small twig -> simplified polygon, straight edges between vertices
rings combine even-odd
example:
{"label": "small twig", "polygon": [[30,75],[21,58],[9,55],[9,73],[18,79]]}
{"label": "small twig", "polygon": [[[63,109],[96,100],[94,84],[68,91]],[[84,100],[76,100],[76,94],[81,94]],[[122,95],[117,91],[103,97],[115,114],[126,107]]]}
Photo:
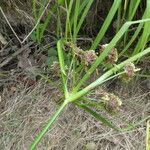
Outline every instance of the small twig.
{"label": "small twig", "polygon": [[49,1],[41,14],[39,18],[40,19],[38,19],[36,24],[26,37],[25,36],[24,40],[21,42],[24,43],[32,33],[36,28],[40,22],[40,21],[47,9],[51,1],[52,0],[49,0]]}
{"label": "small twig", "polygon": [[0,69],[1,68],[7,64],[15,57],[26,49],[34,43],[32,42],[31,42],[27,44],[14,53],[9,57],[3,61],[0,65]]}
{"label": "small twig", "polygon": [[14,30],[7,18],[2,8],[0,6],[0,10],[7,23],[14,34],[19,42],[21,43],[21,40],[20,39]]}
{"label": "small twig", "polygon": [[4,17],[7,23],[14,34],[17,39],[21,44],[25,42],[32,33],[36,28],[40,22],[40,21],[43,16],[49,5],[52,0],[49,0],[49,1],[43,11],[38,19],[36,24],[33,28],[28,34],[22,41],[20,39],[14,30],[7,18],[2,8],[1,6],[0,8],[0,12],[1,10],[2,14]]}

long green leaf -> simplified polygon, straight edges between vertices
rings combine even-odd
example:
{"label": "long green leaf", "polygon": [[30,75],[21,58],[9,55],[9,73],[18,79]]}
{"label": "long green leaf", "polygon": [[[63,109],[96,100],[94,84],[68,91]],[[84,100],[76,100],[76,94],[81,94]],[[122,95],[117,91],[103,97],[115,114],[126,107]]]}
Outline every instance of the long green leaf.
{"label": "long green leaf", "polygon": [[72,38],[71,24],[70,17],[71,16],[71,12],[74,0],[70,0],[69,5],[69,7],[66,1],[66,7],[67,15],[65,29],[65,37],[67,41],[68,37],[68,32],[70,37],[69,38],[71,37]]}
{"label": "long green leaf", "polygon": [[43,37],[45,31],[48,26],[48,25],[51,20],[52,14],[56,12],[57,8],[57,4],[56,4],[48,11],[48,15],[47,15],[41,30],[40,33],[39,37],[40,35],[39,39],[40,37],[40,43],[41,41],[41,40]]}
{"label": "long green leaf", "polygon": [[74,40],[76,37],[75,36],[77,32],[76,30],[77,28],[78,17],[79,13],[80,1],[81,0],[76,0],[76,3],[74,13]]}
{"label": "long green leaf", "polygon": [[98,66],[99,65],[101,64],[106,57],[113,47],[115,47],[116,44],[124,34],[131,25],[139,23],[146,22],[150,21],[150,19],[142,19],[144,20],[140,20],[134,21],[126,22],[115,36],[109,44],[102,53],[96,60],[92,65],[91,67],[83,77],[78,84],[74,89],[74,92],[77,92],[79,89],[85,82],[96,69]]}
{"label": "long green leaf", "polygon": [[[68,103],[77,101],[78,99],[86,94],[91,90],[103,83],[105,79],[106,80],[109,77],[115,72],[119,70],[126,64],[130,62],[134,61],[147,54],[150,53],[150,47],[142,52],[130,58],[116,66],[110,70],[108,71],[103,75],[95,81],[85,88],[79,92],[75,94],[73,94],[68,97],[67,98],[56,113],[55,113],[53,117],[51,118],[50,119],[47,124],[35,139],[31,145],[29,149],[30,150],[34,150],[42,138],[46,133],[51,126],[52,126],[54,122],[61,113]],[[87,111],[91,113],[97,117],[97,119],[103,120],[103,124],[104,123],[110,126],[109,122],[105,121],[107,120],[101,116],[98,117],[92,110],[88,109],[86,109]],[[61,47],[61,41],[58,41],[57,45],[60,52],[59,52],[60,54],[58,55],[62,55],[61,52],[62,51],[60,47]],[[63,66],[63,62],[61,62],[61,66]],[[61,58],[60,61],[62,61]]]}
{"label": "long green leaf", "polygon": [[62,80],[64,88],[65,97],[68,97],[67,80],[66,77],[67,77],[65,69],[64,57],[63,53],[62,44],[62,40],[59,40],[57,43],[57,47],[59,60],[61,72],[62,78]]}
{"label": "long green leaf", "polygon": [[[145,23],[140,23],[137,28],[134,34],[130,40],[125,46],[125,47],[121,52],[118,57],[118,58],[122,56],[128,49],[133,43],[138,36],[143,27],[143,24]],[[146,14],[147,10],[146,9],[143,15],[142,19],[145,19],[146,18]]]}
{"label": "long green leaf", "polygon": [[94,0],[89,0],[89,1],[84,10],[82,14],[78,24],[77,27],[75,37],[76,37],[85,19],[85,17],[86,17],[89,10]]}
{"label": "long green leaf", "polygon": [[33,14],[36,21],[37,21],[37,13],[36,4],[37,0],[33,0],[32,3]]}
{"label": "long green leaf", "polygon": [[[82,16],[82,13],[84,9],[87,5],[89,1],[90,0],[84,0],[82,1],[80,0],[80,5],[79,9],[78,16]],[[73,26],[74,22],[74,16],[73,16],[70,18],[71,22],[71,28]]]}
{"label": "long green leaf", "polygon": [[[47,1],[48,0],[44,1],[41,1],[39,11],[37,14],[37,18],[38,16],[37,20],[39,18],[44,10],[47,2],[48,5]],[[43,27],[41,29],[41,24],[39,24],[36,29],[36,35],[38,43],[42,42],[41,41],[41,38],[40,33],[41,35],[41,30]]]}
{"label": "long green leaf", "polygon": [[105,20],[105,21],[102,26],[98,34],[97,35],[97,36],[93,43],[91,47],[91,49],[96,49],[96,48],[102,39],[106,32],[113,18],[116,13],[116,12],[121,4],[121,1],[123,0],[115,0],[110,10],[108,15]]}
{"label": "long green leaf", "polygon": [[[140,38],[140,39],[135,48],[132,54],[132,56],[143,50],[144,50],[145,46],[148,41],[148,39],[150,35],[150,22],[145,22],[144,29],[141,37]],[[147,5],[146,14],[146,18],[149,18],[150,20],[150,1],[148,0],[147,1]]]}
{"label": "long green leaf", "polygon": [[118,130],[118,128],[105,117],[104,117],[96,112],[97,111],[94,111],[88,107],[84,104],[82,102],[82,104],[78,102],[74,104],[76,104],[76,105],[82,109],[83,109],[90,114],[99,121],[103,123],[105,125],[116,130]]}
{"label": "long green leaf", "polygon": [[55,121],[62,112],[68,103],[66,102],[64,102],[58,110],[48,121],[46,125],[43,129],[37,136],[30,146],[29,149],[30,150],[35,150],[36,147],[41,140],[42,138],[46,133],[52,126]]}
{"label": "long green leaf", "polygon": [[149,53],[150,53],[150,48],[147,48],[147,49],[137,54],[117,65],[105,73],[95,81],[93,82],[89,85],[83,89],[76,93],[74,91],[71,96],[70,94],[69,101],[73,102],[71,101],[75,101],[81,97],[85,95],[90,91],[96,87],[102,84],[103,82],[104,84],[104,81],[116,72],[123,68],[125,65],[131,62],[135,61],[145,55]]}
{"label": "long green leaf", "polygon": [[[129,10],[127,15],[128,15],[126,20],[128,21],[132,21],[132,20],[134,17],[136,13],[138,7],[141,1],[142,0],[135,0],[137,1],[133,0],[130,0],[129,6]],[[126,42],[128,38],[128,31],[127,31],[124,37],[124,45],[126,45]],[[123,17],[123,19],[124,19],[124,18]]]}
{"label": "long green leaf", "polygon": [[131,0],[129,6],[128,20],[129,21],[131,21],[132,20],[134,16],[141,1],[142,0],[138,0],[134,1],[136,0]]}

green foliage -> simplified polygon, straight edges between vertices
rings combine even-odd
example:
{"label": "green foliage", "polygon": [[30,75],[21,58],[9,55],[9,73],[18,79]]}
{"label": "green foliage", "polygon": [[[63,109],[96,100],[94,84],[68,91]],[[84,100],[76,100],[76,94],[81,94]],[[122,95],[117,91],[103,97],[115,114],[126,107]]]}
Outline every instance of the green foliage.
{"label": "green foliage", "polygon": [[[58,15],[65,10],[65,22],[61,28],[61,19],[58,19],[57,27],[63,31],[59,32],[61,39],[57,41],[57,55],[56,53],[56,49],[52,49],[48,50],[48,56],[47,63],[50,67],[54,61],[58,59],[59,63],[60,69],[64,95],[65,99],[63,103],[55,114],[50,118],[41,132],[37,136],[29,149],[31,150],[35,149],[35,148],[42,138],[51,127],[57,118],[68,104],[72,103],[84,110],[105,125],[116,130],[120,131],[124,130],[117,127],[108,119],[104,116],[98,113],[87,103],[83,103],[84,97],[97,87],[101,85],[105,82],[113,78],[124,74],[129,76],[139,69],[134,68],[132,71],[128,66],[142,57],[150,53],[150,48],[146,48],[146,44],[149,40],[150,32],[149,28],[150,22],[150,4],[149,0],[147,0],[147,7],[145,11],[141,20],[132,21],[135,17],[136,12],[141,1],[124,1],[129,3],[123,4],[123,0],[115,0],[101,28],[92,44],[90,50],[85,51],[77,47],[77,37],[81,28],[90,9],[94,0],[72,0],[68,1],[67,0],[63,1],[58,1],[58,3],[55,3],[50,12],[56,12],[56,6],[59,11]],[[121,20],[126,19],[127,21],[122,25],[118,25],[116,31],[117,31],[113,38],[103,50],[99,56],[95,56],[95,51],[91,49],[96,49],[103,38],[106,32],[110,26],[117,12],[118,10],[117,18],[117,22],[121,22]],[[120,43],[124,43],[123,44],[121,53],[119,49],[115,54],[115,64],[112,64],[110,68],[106,70],[99,75],[98,79],[87,85],[87,81],[91,76],[98,68],[99,66],[103,66],[106,59],[112,50],[114,48],[120,45]],[[40,43],[44,32],[50,19],[50,14],[47,18],[42,27],[42,32],[40,29],[40,25],[37,27],[36,34],[37,39]],[[138,41],[137,45],[129,56],[124,58],[123,54],[127,52],[128,49],[132,44],[138,36],[143,27],[143,32]],[[113,94],[109,94],[106,98],[102,97],[103,100],[106,100],[107,106],[111,107],[109,98],[118,99],[115,102],[115,108],[117,108],[122,104],[119,98]],[[129,30],[133,25],[137,27],[134,34],[131,38],[128,35]],[[36,7],[35,0],[33,0],[33,12],[36,19],[39,17],[36,12]],[[135,127],[128,126],[125,130],[129,130]],[[122,16],[122,5],[125,5]],[[62,6],[58,8],[58,4]],[[66,65],[68,69],[66,71]],[[43,7],[40,9],[43,10]]]}
{"label": "green foliage", "polygon": [[84,104],[82,104],[78,102],[76,102],[76,105],[80,107],[80,108],[84,110],[88,113],[90,114],[96,119],[104,124],[104,125],[109,127],[110,128],[114,128],[112,129],[118,130],[118,128],[113,124],[108,120],[110,119],[107,119],[103,116],[99,114],[95,111],[94,111]]}
{"label": "green foliage", "polygon": [[[148,36],[149,38],[150,32],[149,27],[150,23],[148,22],[141,22],[135,30],[134,35],[132,30],[132,32],[133,36],[130,38],[128,32],[125,34],[124,39],[124,46],[122,51],[120,52],[119,56],[120,58],[123,54],[127,54],[128,57],[133,56],[138,53],[138,52],[143,51],[146,46],[146,45],[149,41]],[[127,7],[127,9],[123,16],[122,20],[125,19],[128,21],[132,21],[132,19],[135,19],[136,14],[137,10],[141,3],[141,0],[136,0],[138,1],[129,1],[129,2],[126,7]],[[150,2],[147,0],[147,6],[145,10],[143,8],[143,12],[142,19],[146,19],[150,18]],[[133,44],[133,43],[138,40],[137,45],[136,43],[135,48]],[[129,48],[132,49],[130,53],[128,52]],[[142,36],[141,34],[142,31]],[[129,39],[131,40],[126,40]]]}
{"label": "green foliage", "polygon": [[[150,34],[150,28],[149,30],[150,24],[150,22],[145,22],[144,25],[143,32],[134,50],[132,54],[132,56],[133,56],[139,52],[144,50],[145,47],[147,42],[148,42]],[[147,0],[147,6],[146,11],[145,18],[150,18],[150,1]]]}
{"label": "green foliage", "polygon": [[46,32],[46,28],[47,28],[49,23],[51,22],[52,14],[56,12],[57,11],[57,7],[60,5],[63,5],[64,4],[64,0],[58,0],[58,2],[57,2],[50,8],[49,9],[50,1],[46,0],[40,0],[40,4],[38,6],[40,8],[37,8],[37,4],[37,0],[33,0],[33,4],[32,9],[33,7],[33,13],[35,20],[35,25],[39,20],[40,18],[40,21],[42,17],[45,13],[47,9],[48,10],[47,15],[44,21],[44,23],[39,23],[36,28],[36,30],[32,33],[35,35],[31,35],[31,37],[32,39],[37,41],[40,44],[42,41],[44,34],[45,30]]}
{"label": "green foliage", "polygon": [[[91,1],[87,0],[79,0],[73,1],[75,0],[70,0],[69,4],[66,3],[66,10],[67,14],[66,23],[65,33],[66,37],[65,35],[66,40],[71,39],[72,42],[75,42],[77,37],[78,33],[80,30],[86,17],[91,6],[94,1],[95,0],[89,0]],[[75,8],[73,8],[73,5],[75,5]]]}
{"label": "green foliage", "polygon": [[51,67],[52,66],[54,62],[58,62],[58,57],[56,49],[52,48],[51,47],[48,51],[48,56],[46,62],[45,62],[47,66]]}
{"label": "green foliage", "polygon": [[114,16],[116,12],[121,4],[121,0],[115,0],[113,4],[111,9],[110,9],[109,13],[104,22],[103,25],[100,30],[98,34],[97,35],[97,36],[93,43],[91,47],[91,49],[96,49],[98,45],[101,41],[105,34],[110,24],[111,23]]}

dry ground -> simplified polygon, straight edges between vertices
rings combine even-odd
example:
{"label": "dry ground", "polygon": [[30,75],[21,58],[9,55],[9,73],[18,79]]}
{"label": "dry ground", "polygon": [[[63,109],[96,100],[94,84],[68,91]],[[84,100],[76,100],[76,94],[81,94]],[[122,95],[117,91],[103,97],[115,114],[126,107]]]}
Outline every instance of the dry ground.
{"label": "dry ground", "polygon": [[[40,81],[33,86],[27,87],[21,83],[16,86],[9,86],[9,88],[6,86],[1,94],[0,109],[0,150],[27,150],[29,145],[36,135],[40,130],[46,120],[55,112],[58,107],[58,100],[60,99],[61,95],[58,90],[50,85],[43,82],[44,81]],[[70,105],[64,112],[56,123],[50,131],[46,135],[38,147],[38,150],[87,150],[86,145],[93,145],[90,150],[145,150],[145,122],[140,124],[137,128],[127,132],[121,133],[115,131],[107,128],[87,114],[74,106]],[[117,125],[121,126],[123,124],[121,120],[125,122],[125,118],[133,122],[143,118],[148,115],[150,115],[150,103],[149,94],[148,90],[144,88],[142,84],[134,81],[134,82],[129,85],[125,87],[121,87],[116,86],[114,92],[122,99],[123,103],[121,110],[117,117],[110,116],[111,120]]]}

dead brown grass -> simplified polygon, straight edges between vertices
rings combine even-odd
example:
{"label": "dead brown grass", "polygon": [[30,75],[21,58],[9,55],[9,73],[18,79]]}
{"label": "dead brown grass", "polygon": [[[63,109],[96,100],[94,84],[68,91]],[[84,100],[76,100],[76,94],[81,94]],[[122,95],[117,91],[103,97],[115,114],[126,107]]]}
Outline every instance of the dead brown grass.
{"label": "dead brown grass", "polygon": [[[47,120],[56,110],[59,105],[55,102],[61,97],[61,95],[57,97],[58,93],[58,90],[50,85],[39,82],[33,87],[28,88],[20,83],[15,90],[4,88],[4,89],[1,95],[0,110],[0,149],[5,150],[27,150],[29,145],[35,136],[40,130],[43,125]],[[50,131],[46,135],[38,146],[38,150],[82,150],[86,149],[86,145],[91,142],[95,144],[94,150],[144,150],[145,146],[145,124],[142,124],[135,129],[134,130],[122,133],[118,133],[112,130],[105,127],[100,123],[96,121],[90,116],[84,112],[78,109],[74,106],[70,105],[65,111]],[[117,125],[122,125],[122,121],[125,117],[133,122],[145,117],[149,113],[150,103],[148,96],[148,92],[144,92],[140,84],[136,82],[136,85],[128,90],[126,90],[130,88],[116,88],[116,92],[123,100],[123,105],[122,110],[119,115],[120,116],[115,118],[110,116]]]}

